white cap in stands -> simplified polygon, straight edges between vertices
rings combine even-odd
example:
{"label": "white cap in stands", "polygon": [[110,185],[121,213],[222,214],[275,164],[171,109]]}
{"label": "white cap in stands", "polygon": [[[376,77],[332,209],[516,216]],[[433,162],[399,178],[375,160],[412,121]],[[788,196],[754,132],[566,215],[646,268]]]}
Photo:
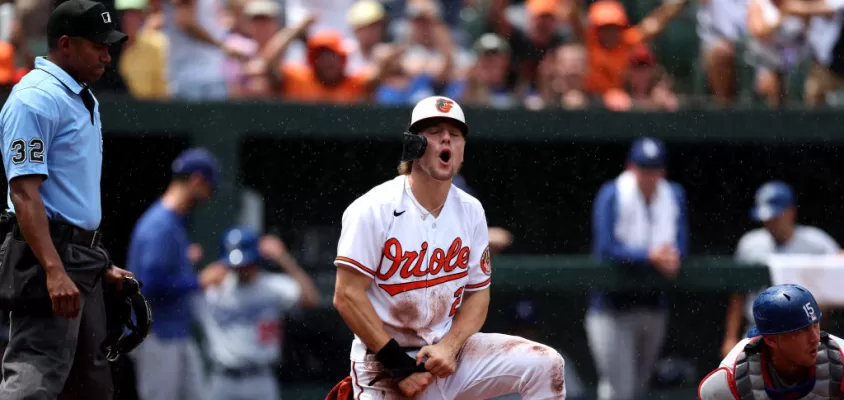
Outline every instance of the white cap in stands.
{"label": "white cap in stands", "polygon": [[432,96],[419,101],[413,109],[410,127],[411,132],[416,133],[414,130],[414,125],[421,121],[433,118],[446,118],[454,120],[458,122],[465,136],[469,130],[465,120],[464,112],[457,102],[449,98],[442,96]]}

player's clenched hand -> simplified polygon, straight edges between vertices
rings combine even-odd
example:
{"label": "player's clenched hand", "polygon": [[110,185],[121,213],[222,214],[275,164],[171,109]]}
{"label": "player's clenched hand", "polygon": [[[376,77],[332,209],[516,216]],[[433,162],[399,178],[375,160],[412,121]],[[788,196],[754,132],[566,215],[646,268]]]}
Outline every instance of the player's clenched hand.
{"label": "player's clenched hand", "polygon": [[440,378],[444,378],[449,376],[455,372],[457,365],[457,357],[459,349],[447,343],[441,342],[438,344],[422,347],[416,356],[417,361],[417,365],[424,363],[425,369],[429,371],[435,376]]}
{"label": "player's clenched hand", "polygon": [[407,397],[412,397],[426,389],[429,384],[433,381],[433,375],[428,372],[423,372],[419,373],[414,373],[398,383],[398,388],[403,395]]}
{"label": "player's clenched hand", "polygon": [[55,313],[68,319],[72,319],[76,318],[81,308],[80,301],[80,292],[74,283],[69,277],[63,267],[58,267],[47,272],[46,282],[48,291],[52,304],[52,308]]}
{"label": "player's clenched hand", "polygon": [[134,275],[130,272],[117,267],[117,266],[112,265],[104,271],[104,280],[109,284],[116,285],[114,286],[121,291],[124,278],[134,278]]}
{"label": "player's clenched hand", "polygon": [[264,235],[259,242],[259,253],[265,258],[273,260],[277,260],[282,257],[287,253],[287,247],[281,239],[273,235]]}
{"label": "player's clenched hand", "polygon": [[197,243],[193,243],[188,247],[187,254],[188,259],[192,264],[196,264],[201,260],[204,255],[202,247]]}
{"label": "player's clenched hand", "polygon": [[679,253],[676,248],[668,245],[653,249],[649,253],[649,259],[657,270],[663,274],[666,278],[671,279],[676,278],[680,264]]}
{"label": "player's clenched hand", "polygon": [[220,262],[209,265],[200,272],[199,279],[200,287],[204,289],[213,286],[220,284],[224,279],[228,272],[228,268]]}

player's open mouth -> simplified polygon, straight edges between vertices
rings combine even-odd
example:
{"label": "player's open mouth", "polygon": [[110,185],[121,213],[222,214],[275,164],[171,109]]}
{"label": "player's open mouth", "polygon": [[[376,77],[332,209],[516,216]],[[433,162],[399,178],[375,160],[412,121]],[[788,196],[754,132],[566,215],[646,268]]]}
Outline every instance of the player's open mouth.
{"label": "player's open mouth", "polygon": [[446,149],[445,149],[441,151],[439,157],[442,161],[447,163],[450,159],[450,150]]}

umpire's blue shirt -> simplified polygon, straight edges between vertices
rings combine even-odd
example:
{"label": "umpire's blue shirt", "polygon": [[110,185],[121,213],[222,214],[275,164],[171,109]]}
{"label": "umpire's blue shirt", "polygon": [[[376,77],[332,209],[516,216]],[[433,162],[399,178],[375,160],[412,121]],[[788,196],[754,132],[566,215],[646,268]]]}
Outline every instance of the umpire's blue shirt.
{"label": "umpire's blue shirt", "polygon": [[[93,120],[81,97],[83,86],[58,66],[44,58],[35,59],[35,68],[25,76],[13,89],[0,113],[0,133],[2,137],[2,153],[7,181],[26,175],[43,175],[46,179],[39,188],[49,220],[68,223],[87,230],[97,230],[101,221],[101,198],[102,136],[98,104],[95,99]],[[14,213],[14,206],[7,194],[7,205]]]}
{"label": "umpire's blue shirt", "polygon": [[175,339],[188,337],[190,333],[191,309],[191,297],[199,286],[193,267],[186,254],[190,243],[185,225],[185,216],[178,214],[158,201],[143,214],[136,224],[132,233],[126,266],[144,285],[144,293],[155,313],[155,322],[152,328],[153,334],[162,339]]}

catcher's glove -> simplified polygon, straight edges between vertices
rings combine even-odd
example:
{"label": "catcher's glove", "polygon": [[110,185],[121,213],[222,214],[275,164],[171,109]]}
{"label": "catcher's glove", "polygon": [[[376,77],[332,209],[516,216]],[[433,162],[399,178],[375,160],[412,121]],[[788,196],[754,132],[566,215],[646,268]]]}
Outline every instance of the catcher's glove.
{"label": "catcher's glove", "polygon": [[[104,294],[107,318],[107,336],[101,347],[109,361],[116,361],[123,354],[129,353],[142,342],[148,336],[153,321],[149,304],[140,291],[142,284],[133,278],[124,278],[121,290],[110,286],[104,287]],[[135,315],[134,322],[132,317],[133,311]],[[123,334],[128,329],[128,334]]]}

